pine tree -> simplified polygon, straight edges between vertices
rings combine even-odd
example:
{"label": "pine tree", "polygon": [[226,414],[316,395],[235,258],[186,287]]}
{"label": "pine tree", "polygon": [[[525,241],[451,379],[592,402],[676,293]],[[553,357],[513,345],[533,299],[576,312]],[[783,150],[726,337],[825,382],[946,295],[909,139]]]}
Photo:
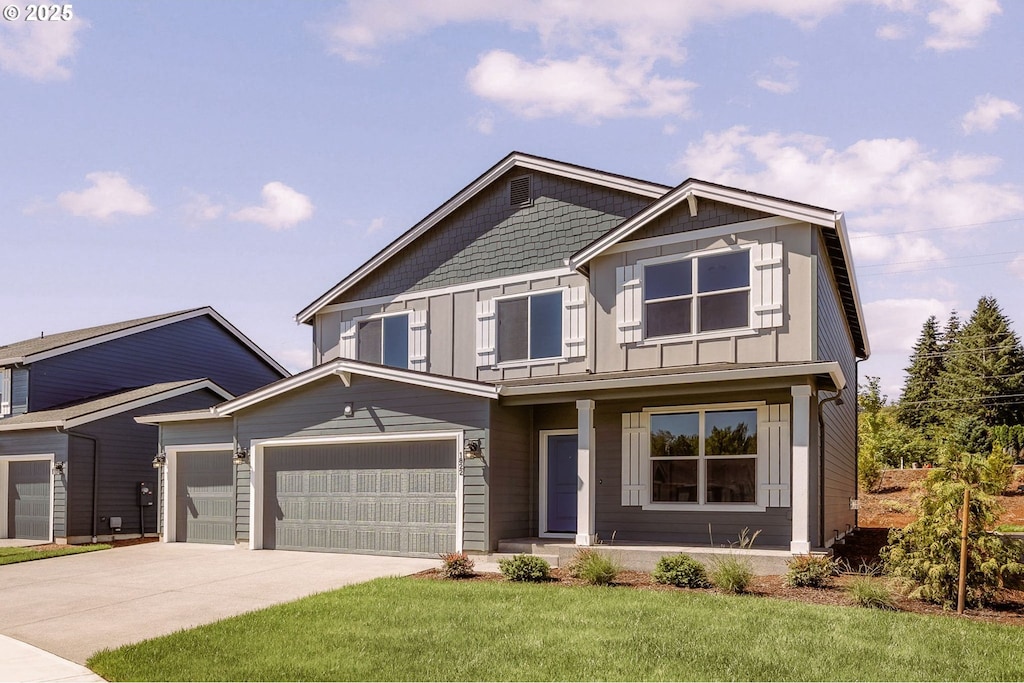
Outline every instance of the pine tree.
{"label": "pine tree", "polygon": [[957,417],[975,416],[989,426],[1021,423],[1022,415],[1020,394],[1024,388],[1024,348],[993,297],[982,297],[968,322],[961,327],[956,326],[947,343],[945,367],[940,378],[940,394],[947,400],[940,405],[943,418],[949,424]]}
{"label": "pine tree", "polygon": [[936,316],[930,316],[926,321],[912,352],[910,366],[905,369],[907,376],[902,395],[896,412],[897,418],[902,424],[915,429],[920,429],[940,424],[938,405],[935,401],[939,380],[944,367],[944,355],[938,329]]}

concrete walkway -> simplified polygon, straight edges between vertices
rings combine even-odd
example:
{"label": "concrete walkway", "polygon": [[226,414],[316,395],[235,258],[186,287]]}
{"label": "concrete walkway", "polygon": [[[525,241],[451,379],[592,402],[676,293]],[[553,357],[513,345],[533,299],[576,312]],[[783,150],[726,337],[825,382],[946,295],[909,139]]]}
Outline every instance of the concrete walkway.
{"label": "concrete walkway", "polygon": [[96,651],[139,641],[377,577],[409,574],[440,565],[437,560],[285,551],[254,551],[218,545],[150,543],[58,558],[0,566],[0,626],[0,642],[0,680],[52,681],[62,680],[101,680],[82,665]]}

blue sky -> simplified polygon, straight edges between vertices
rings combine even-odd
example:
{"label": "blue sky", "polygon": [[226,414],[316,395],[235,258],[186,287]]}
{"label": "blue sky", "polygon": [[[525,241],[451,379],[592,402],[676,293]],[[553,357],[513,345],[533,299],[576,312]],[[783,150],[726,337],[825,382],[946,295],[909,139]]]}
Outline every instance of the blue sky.
{"label": "blue sky", "polygon": [[675,186],[690,176],[840,210],[846,214],[873,354],[861,374],[881,375],[886,392],[897,397],[908,351],[928,315],[969,314],[980,295],[995,295],[1019,331],[1024,323],[1024,118],[1024,3],[1005,0],[722,0],[711,2],[583,0],[324,2],[74,2],[70,21],[27,22],[28,4],[0,0],[17,19],[0,21],[0,247],[5,285],[0,304],[0,342],[203,305],[213,306],[293,371],[309,366],[310,328],[294,324],[294,314],[513,149]]}

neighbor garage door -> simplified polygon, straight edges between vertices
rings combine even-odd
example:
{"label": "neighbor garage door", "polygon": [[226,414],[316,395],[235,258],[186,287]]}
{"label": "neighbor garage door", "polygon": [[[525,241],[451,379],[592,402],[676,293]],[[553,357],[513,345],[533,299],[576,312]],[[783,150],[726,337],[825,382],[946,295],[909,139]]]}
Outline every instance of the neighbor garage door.
{"label": "neighbor garage door", "polygon": [[50,493],[51,473],[50,461],[13,461],[9,463],[8,478],[8,536],[12,538],[36,540],[50,540],[50,511],[51,497]]}
{"label": "neighbor garage door", "polygon": [[176,540],[180,542],[192,542],[222,544],[232,544],[235,540],[235,470],[231,453],[223,451],[181,453],[177,454],[176,475]]}
{"label": "neighbor garage door", "polygon": [[455,550],[457,473],[454,440],[437,441],[360,443],[268,448],[265,453],[264,548],[432,557]]}

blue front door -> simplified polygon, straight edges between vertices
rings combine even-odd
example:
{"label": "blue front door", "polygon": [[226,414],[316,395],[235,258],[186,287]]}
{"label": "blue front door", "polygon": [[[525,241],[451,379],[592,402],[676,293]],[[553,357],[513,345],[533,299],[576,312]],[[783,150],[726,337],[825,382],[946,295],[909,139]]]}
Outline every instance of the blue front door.
{"label": "blue front door", "polygon": [[578,486],[577,459],[578,444],[576,434],[547,436],[547,533],[575,533],[577,529],[577,490]]}

